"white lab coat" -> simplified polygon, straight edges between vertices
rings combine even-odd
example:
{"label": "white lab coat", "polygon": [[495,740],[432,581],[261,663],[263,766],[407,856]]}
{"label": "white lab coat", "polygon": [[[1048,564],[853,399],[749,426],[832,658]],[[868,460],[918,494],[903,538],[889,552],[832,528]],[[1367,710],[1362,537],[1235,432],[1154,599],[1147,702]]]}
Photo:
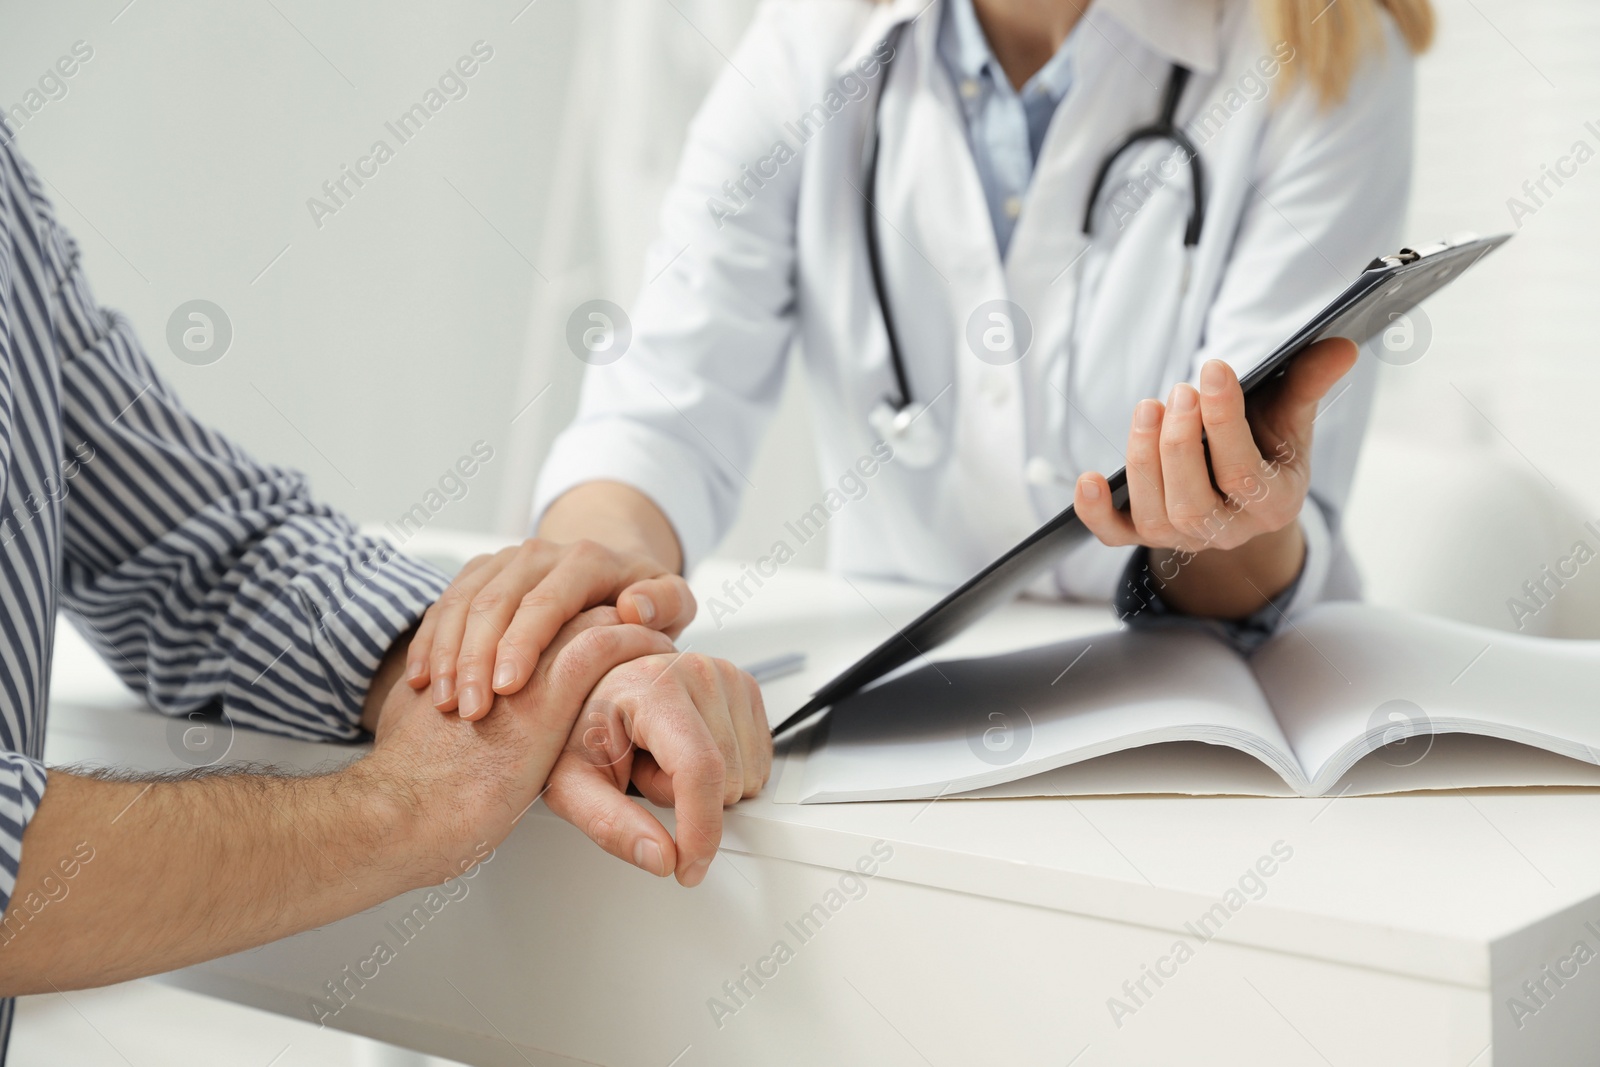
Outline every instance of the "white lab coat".
{"label": "white lab coat", "polygon": [[[534,519],[566,489],[596,478],[630,483],[650,496],[670,518],[690,564],[706,555],[730,526],[763,429],[778,401],[789,357],[804,359],[813,398],[831,561],[841,571],[949,586],[962,581],[1068,504],[1076,474],[1120,467],[1132,409],[1217,358],[1247,368],[1342,288],[1373,256],[1396,249],[1411,172],[1412,61],[1392,27],[1340,106],[1322,110],[1302,83],[1282,101],[1264,93],[1274,47],[1264,42],[1249,0],[1098,0],[1078,28],[1074,84],[1051,121],[1006,260],[1001,261],[954,89],[935,49],[942,0],[899,0],[768,0],[694,121],[633,314],[631,346],[617,361],[588,369],[577,419],[556,441],[536,493]],[[915,398],[926,403],[944,446],[932,467],[859,462],[878,442],[867,416],[895,388],[865,252],[861,157],[875,95],[849,78],[895,22],[909,19],[884,92],[878,205],[885,278]],[[1311,501],[1301,513],[1310,551],[1291,611],[1326,596],[1353,594],[1354,575],[1336,535],[1371,402],[1376,368],[1366,354],[1316,424]],[[1177,116],[1202,149],[1207,217],[1199,246],[1186,255],[1181,239],[1191,200],[1187,168],[1107,206],[1122,181],[1111,178],[1090,241],[1081,232],[1085,200],[1099,162],[1130,130],[1153,120],[1173,61],[1195,71]],[[1022,306],[1035,334],[1026,357],[1003,367],[976,358],[965,339],[971,311],[997,297]],[[1036,591],[1108,599],[1132,551],[1089,544],[1070,555]],[[1174,149],[1165,141],[1126,153],[1118,170],[1124,177],[1159,168]],[[813,527],[774,519],[774,554]],[[1036,485],[1024,475],[1030,460],[1060,472],[1059,482]],[[802,143],[797,121],[808,112],[822,118]]]}

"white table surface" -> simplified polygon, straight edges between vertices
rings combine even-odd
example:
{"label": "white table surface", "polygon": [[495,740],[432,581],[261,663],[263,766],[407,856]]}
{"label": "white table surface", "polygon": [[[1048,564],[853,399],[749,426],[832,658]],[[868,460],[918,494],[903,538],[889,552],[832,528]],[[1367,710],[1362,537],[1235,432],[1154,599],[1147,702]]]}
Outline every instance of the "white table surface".
{"label": "white table surface", "polygon": [[[815,805],[778,804],[773,789],[729,811],[721,860],[694,894],[652,880],[596,851],[539,806],[474,885],[479,901],[420,957],[360,994],[334,1024],[474,1063],[600,1063],[845,1062],[806,1021],[829,1017],[860,1062],[956,1063],[1008,1049],[1009,1063],[1157,1063],[1184,1050],[1268,1056],[1278,1063],[1542,1063],[1593,1029],[1600,979],[1581,970],[1518,1030],[1505,999],[1580,939],[1600,951],[1584,920],[1600,921],[1600,791],[1536,790],[1325,799],[1132,796]],[[774,721],[839,668],[932,602],[933,591],[783,570],[718,627],[703,614],[679,644],[744,663],[792,650],[808,652],[808,669],[765,688]],[[823,953],[808,948],[807,977],[750,1003],[767,1027],[711,1026],[708,1004],[723,976],[735,978],[809,901],[801,885],[821,892],[880,840],[895,852],[853,917],[856,942],[899,955],[862,963],[878,990],[821,975]],[[178,767],[168,722],[149,714],[64,626],[57,657],[46,757],[153,769]],[[325,981],[378,924],[370,915],[180,974],[181,983],[302,1016]],[[1245,906],[1138,1014],[1115,1025],[1107,1002],[1279,841],[1293,848],[1260,899]],[[968,654],[1108,629],[1106,609],[1021,602],[1004,610],[940,654]],[[355,754],[238,730],[228,757],[310,767]],[[454,967],[498,981],[456,1003],[436,972]],[[631,950],[626,967],[584,965],[585,945]],[[710,563],[694,581],[703,602],[734,570]],[[547,897],[582,903],[583,931],[553,915]],[[894,930],[897,915],[978,928]],[[471,538],[429,538],[440,557],[471,552]],[[543,982],[541,999],[517,1001],[512,983]],[[719,958],[692,951],[749,930]],[[1040,983],[1061,985],[1044,1005],[1031,1003]],[[997,941],[966,942],[992,918]],[[852,949],[840,936],[828,954]],[[620,1010],[638,1025],[615,1025]]]}

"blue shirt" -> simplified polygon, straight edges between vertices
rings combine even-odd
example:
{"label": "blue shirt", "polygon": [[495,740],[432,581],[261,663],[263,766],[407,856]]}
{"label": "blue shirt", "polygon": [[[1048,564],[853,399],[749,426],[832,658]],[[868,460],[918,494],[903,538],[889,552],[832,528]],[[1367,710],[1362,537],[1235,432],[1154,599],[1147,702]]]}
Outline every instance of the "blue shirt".
{"label": "blue shirt", "polygon": [[1072,32],[1049,61],[1027,81],[1020,92],[1014,89],[994,55],[979,22],[971,0],[947,0],[939,33],[939,56],[953,79],[964,112],[969,144],[982,183],[1002,259],[1007,253],[1050,119],[1074,82],[1072,46],[1076,31]]}

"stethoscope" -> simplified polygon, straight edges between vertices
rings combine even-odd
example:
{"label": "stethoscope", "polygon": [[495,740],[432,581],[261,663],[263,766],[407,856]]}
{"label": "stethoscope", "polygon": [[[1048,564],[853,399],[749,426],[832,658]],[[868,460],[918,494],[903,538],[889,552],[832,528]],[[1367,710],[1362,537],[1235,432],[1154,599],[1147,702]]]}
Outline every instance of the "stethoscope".
{"label": "stethoscope", "polygon": [[[886,37],[887,58],[882,63],[869,136],[863,148],[864,217],[868,259],[873,291],[885,329],[897,395],[884,397],[867,416],[874,433],[893,447],[896,462],[919,468],[931,466],[943,449],[934,421],[921,419],[931,405],[914,401],[904,357],[900,349],[883,274],[876,219],[876,198],[879,150],[881,143],[881,107],[899,40],[908,23],[898,23]],[[1155,121],[1132,131],[1101,161],[1085,205],[1082,233],[1092,238],[1095,209],[1118,159],[1130,149],[1146,141],[1169,141],[1184,154],[1191,178],[1192,202],[1183,238],[1186,253],[1197,245],[1204,225],[1204,171],[1197,147],[1174,119],[1191,71],[1176,62],[1171,67],[1164,90],[1160,113]],[[1030,464],[1029,481],[1039,483],[1060,480],[1053,470],[1033,470]]]}

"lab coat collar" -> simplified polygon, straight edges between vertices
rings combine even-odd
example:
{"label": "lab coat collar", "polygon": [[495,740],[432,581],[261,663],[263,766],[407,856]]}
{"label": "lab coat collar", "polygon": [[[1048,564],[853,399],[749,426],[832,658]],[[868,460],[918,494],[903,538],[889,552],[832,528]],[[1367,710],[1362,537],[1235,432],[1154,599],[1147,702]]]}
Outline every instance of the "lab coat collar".
{"label": "lab coat collar", "polygon": [[941,33],[952,34],[947,53],[965,78],[980,79],[988,66],[994,61],[992,51],[978,21],[972,0],[944,0],[945,10],[942,15]]}
{"label": "lab coat collar", "polygon": [[[1219,68],[1220,46],[1221,7],[1224,0],[1094,0],[1085,22],[1107,15],[1152,50],[1199,73],[1212,74]],[[877,46],[895,25],[909,22],[938,24],[944,5],[943,0],[897,0],[879,6],[838,71],[854,66]]]}
{"label": "lab coat collar", "polygon": [[1096,0],[1089,14],[1103,13],[1113,18],[1153,50],[1199,73],[1214,74],[1219,67],[1222,0]]}
{"label": "lab coat collar", "polygon": [[942,7],[940,0],[893,0],[892,4],[874,4],[875,9],[855,43],[843,60],[835,66],[834,75],[842,75],[871,54],[896,26],[907,23],[912,24],[902,36],[902,45],[907,37],[924,25],[937,27]]}

